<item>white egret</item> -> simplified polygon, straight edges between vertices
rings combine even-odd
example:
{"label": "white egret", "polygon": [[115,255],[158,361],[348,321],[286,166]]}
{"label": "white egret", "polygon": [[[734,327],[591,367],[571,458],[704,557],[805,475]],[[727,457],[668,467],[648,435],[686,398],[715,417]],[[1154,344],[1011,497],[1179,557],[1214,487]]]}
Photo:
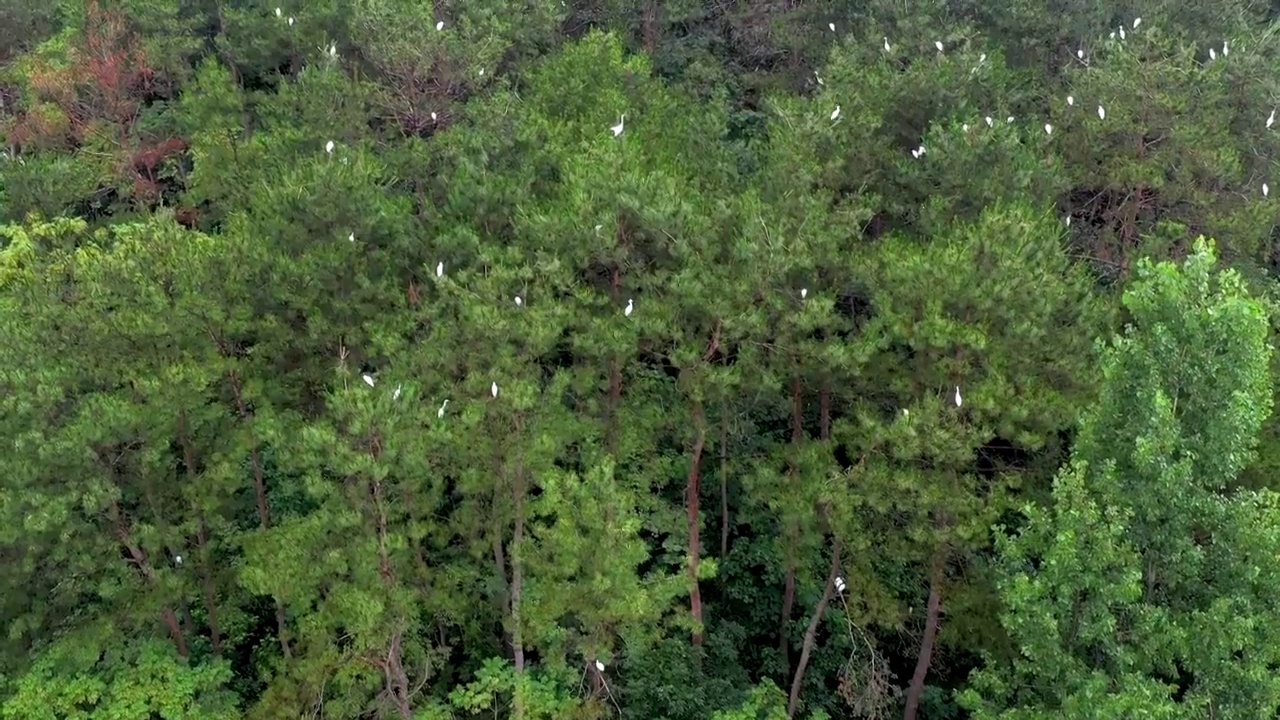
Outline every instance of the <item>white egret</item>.
{"label": "white egret", "polygon": [[182,564],[182,556],[180,555],[176,555],[174,559],[175,563],[176,566],[180,567]]}
{"label": "white egret", "polygon": [[331,140],[326,143],[325,148],[326,153],[332,154],[335,146],[333,141]]}
{"label": "white egret", "polygon": [[287,21],[289,26],[293,26],[294,22],[294,18],[293,17],[289,17]]}
{"label": "white egret", "polygon": [[438,31],[442,31],[444,27],[444,22],[442,21],[438,21],[436,25],[436,30]]}
{"label": "white egret", "polygon": [[603,226],[599,224],[598,224],[594,226],[594,230],[598,235],[601,230]]}
{"label": "white egret", "polygon": [[910,151],[913,158],[914,159],[918,159],[920,156],[918,149],[913,149]]}
{"label": "white egret", "polygon": [[1072,215],[1068,214],[1065,219],[1065,223],[1068,228],[1071,224],[1072,220]]}
{"label": "white egret", "polygon": [[1133,22],[1133,29],[1137,29],[1141,23],[1142,22],[1142,18],[1137,16]]}
{"label": "white egret", "polygon": [[625,114],[620,115],[620,122],[610,128],[615,138],[622,134],[624,130],[625,120]]}
{"label": "white egret", "polygon": [[1116,36],[1116,32],[1112,31],[1109,36],[1109,39],[1114,40]]}
{"label": "white egret", "polygon": [[963,402],[959,386],[956,386],[955,389],[954,401],[957,407],[961,407]]}
{"label": "white egret", "polygon": [[350,233],[348,238],[349,242],[355,242],[355,237],[353,232],[351,233]]}
{"label": "white egret", "polygon": [[888,40],[886,35],[883,40],[883,48],[885,52],[891,52],[891,46]]}
{"label": "white egret", "polygon": [[433,122],[437,122],[437,113],[433,111],[430,115]]}
{"label": "white egret", "polygon": [[1222,49],[1222,54],[1224,58],[1229,54],[1229,50],[1227,41],[1224,42]]}
{"label": "white egret", "polygon": [[935,46],[937,49],[939,53],[943,52],[944,47],[942,42],[940,41],[935,41]]}
{"label": "white egret", "polygon": [[992,127],[993,125],[993,120],[990,116],[986,116],[985,121],[988,127]]}
{"label": "white egret", "polygon": [[821,86],[824,85],[824,82],[817,71],[814,72],[817,85]]}
{"label": "white egret", "polygon": [[830,120],[834,121],[838,119],[840,115],[841,111],[841,106],[837,105],[830,115]]}
{"label": "white egret", "polygon": [[802,288],[800,292],[801,299],[803,300],[807,298],[807,288]]}
{"label": "white egret", "polygon": [[483,77],[485,74],[485,70],[484,68],[480,68],[479,72],[479,76]]}
{"label": "white egret", "polygon": [[624,310],[624,316],[629,317],[633,312],[634,308],[633,299],[629,299],[627,304]]}
{"label": "white egret", "polygon": [[495,380],[491,385],[491,393],[492,397],[497,398],[499,393],[498,387]]}
{"label": "white egret", "polygon": [[1084,53],[1082,48],[1078,48],[1077,53],[1077,58],[1083,61]]}
{"label": "white egret", "polygon": [[1213,48],[1209,48],[1209,56],[1211,61],[1216,59],[1217,56],[1216,52]]}
{"label": "white egret", "polygon": [[595,660],[595,666],[598,672],[605,672],[605,667],[604,663],[599,660]]}
{"label": "white egret", "polygon": [[828,25],[829,29],[831,32],[835,32],[836,28],[834,23],[829,23]]}
{"label": "white egret", "polygon": [[1123,27],[1119,27],[1119,34],[1120,38],[1122,41],[1126,39],[1126,36],[1125,31]]}
{"label": "white egret", "polygon": [[1048,123],[1047,122],[1044,126],[1044,131],[1045,129],[1046,134],[1051,134],[1053,129],[1052,125]]}
{"label": "white egret", "polygon": [[902,408],[902,413],[905,417],[909,417],[909,409],[905,408]]}
{"label": "white egret", "polygon": [[924,145],[922,144],[917,149],[919,156],[922,156],[926,154],[926,149]]}
{"label": "white egret", "polygon": [[1099,104],[1097,111],[1098,115],[1100,119],[1105,119],[1106,115],[1105,109]]}
{"label": "white egret", "polygon": [[444,269],[444,265],[443,261],[439,261],[437,265],[436,272],[437,277],[443,277]]}
{"label": "white egret", "polygon": [[1269,195],[1269,189],[1268,184],[1264,182],[1262,185],[1262,190],[1264,197],[1270,196]]}
{"label": "white egret", "polygon": [[337,55],[336,50],[336,43],[331,42],[331,45],[329,46],[328,53],[331,58],[336,58]]}
{"label": "white egret", "polygon": [[1014,121],[1014,117],[1009,115],[1006,119],[1006,124],[1010,124]]}
{"label": "white egret", "polygon": [[986,61],[987,56],[984,52],[980,55],[979,62],[980,64]]}
{"label": "white egret", "polygon": [[837,576],[834,581],[834,585],[837,593],[842,594],[846,588],[846,583],[842,577]]}
{"label": "white egret", "polygon": [[402,386],[398,383],[393,393],[393,400],[398,400],[402,393]]}
{"label": "white egret", "polygon": [[445,399],[442,404],[439,408],[437,412],[437,418],[443,418],[446,408],[449,403],[449,399]]}
{"label": "white egret", "polygon": [[282,11],[280,7],[276,7],[275,10],[275,14],[277,18],[283,17],[282,16]]}
{"label": "white egret", "polygon": [[375,387],[375,379],[369,374],[363,374],[362,378],[365,383],[371,387]]}
{"label": "white egret", "polygon": [[970,127],[967,123],[962,125],[962,131],[966,133],[968,133]]}
{"label": "white egret", "polygon": [[1266,127],[1269,129],[1274,124],[1276,112],[1274,108],[1270,113],[1266,121]]}
{"label": "white egret", "polygon": [[523,300],[521,296],[517,295],[515,297],[515,303],[517,307],[522,307],[523,305]]}
{"label": "white egret", "polygon": [[1067,101],[1068,106],[1073,106],[1074,104],[1074,100],[1073,96],[1069,95],[1068,94],[1066,102]]}

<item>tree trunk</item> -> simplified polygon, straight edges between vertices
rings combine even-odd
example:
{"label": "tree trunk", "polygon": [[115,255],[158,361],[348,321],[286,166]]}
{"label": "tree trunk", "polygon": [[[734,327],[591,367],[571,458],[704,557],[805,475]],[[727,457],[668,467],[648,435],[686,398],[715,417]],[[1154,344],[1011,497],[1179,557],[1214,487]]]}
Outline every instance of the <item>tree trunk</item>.
{"label": "tree trunk", "polygon": [[904,720],[915,720],[929,666],[939,625],[941,598],[941,586],[946,558],[945,550],[938,550],[935,555],[932,563],[927,606],[926,622],[915,670],[907,692],[904,716]]}
{"label": "tree trunk", "polygon": [[[250,452],[250,457],[254,477],[255,497],[260,529],[266,531],[270,529],[270,510],[265,488],[265,482],[259,448],[255,437]],[[277,631],[283,657],[288,661],[291,657],[287,636],[287,626],[283,601],[275,595]],[[239,417],[247,423],[251,424],[251,417],[243,397],[241,382],[236,371],[232,370],[229,375],[233,395]]]}
{"label": "tree trunk", "polygon": [[[510,549],[511,567],[511,600],[512,640],[516,679],[516,686],[513,695],[513,716],[515,720],[523,720],[525,711],[524,702],[524,687],[525,659],[523,644],[522,616],[523,558],[523,540],[525,521],[523,513],[523,504],[525,492],[525,471],[522,458],[518,458],[516,467],[512,491],[514,524],[513,537]],[[521,423],[517,418],[516,423],[517,442],[522,442]]]}
{"label": "tree trunk", "polygon": [[788,720],[794,718],[797,707],[805,673],[816,639],[816,632],[829,602],[839,574],[841,546],[839,538],[833,538],[831,565],[825,587],[812,615],[802,643],[802,650],[791,686],[787,714]]}
{"label": "tree trunk", "polygon": [[694,623],[693,642],[694,646],[701,646],[703,641],[703,613],[698,578],[698,565],[700,554],[699,525],[699,492],[700,468],[705,440],[705,417],[701,400],[694,400],[693,417],[695,428],[695,440],[691,451],[686,492],[688,515],[689,549],[688,564],[691,598],[691,615]]}
{"label": "tree trunk", "polygon": [[[206,522],[203,512],[197,508],[198,523],[196,536],[200,567],[203,600],[210,630],[213,655],[218,656],[221,652],[221,638],[217,612],[216,595],[216,585],[212,573]],[[193,489],[197,483],[196,460],[193,444],[190,437],[185,411],[180,411],[177,420],[177,428],[188,481]]]}
{"label": "tree trunk", "polygon": [[[158,578],[145,553],[132,538],[128,523],[120,509],[117,501],[113,500],[110,507],[112,519],[115,525],[116,537],[129,553],[130,558],[149,585],[159,587]],[[189,653],[185,638],[177,615],[171,606],[165,604],[161,610],[162,620],[169,631],[177,652],[183,658],[188,657]]]}
{"label": "tree trunk", "polygon": [[720,541],[720,559],[727,557],[728,551],[729,523],[729,510],[727,492],[728,454],[727,446],[728,440],[728,409],[727,404],[722,414],[722,427],[720,448],[721,452],[720,483],[721,524]]}
{"label": "tree trunk", "polygon": [[[788,631],[794,606],[795,588],[796,559],[798,540],[798,530],[795,526],[794,521],[787,518],[784,581],[784,590],[779,629],[779,648],[784,668],[784,678],[789,669],[789,644]],[[792,410],[792,429],[791,446],[792,458],[790,462],[789,475],[792,485],[796,484],[798,469],[796,463],[803,432],[803,416],[802,387],[800,378],[797,374],[792,380],[791,390]]]}

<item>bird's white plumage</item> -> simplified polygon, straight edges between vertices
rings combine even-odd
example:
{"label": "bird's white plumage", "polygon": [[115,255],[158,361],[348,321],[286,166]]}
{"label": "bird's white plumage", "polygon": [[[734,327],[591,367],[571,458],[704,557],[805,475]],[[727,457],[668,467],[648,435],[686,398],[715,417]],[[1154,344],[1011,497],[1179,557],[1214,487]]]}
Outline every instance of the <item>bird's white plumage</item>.
{"label": "bird's white plumage", "polygon": [[437,121],[437,113],[433,111],[430,115],[433,122]]}
{"label": "bird's white plumage", "polygon": [[393,393],[393,400],[398,400],[402,393],[402,386],[398,383]]}
{"label": "bird's white plumage", "polygon": [[1051,124],[1047,123],[1044,125],[1044,129],[1046,133],[1047,134],[1051,134],[1053,130],[1053,128]]}
{"label": "bird's white plumage", "polygon": [[889,42],[886,35],[883,40],[883,48],[885,52],[891,52],[891,47]]}
{"label": "bird's white plumage", "polygon": [[807,288],[802,288],[800,292],[800,296],[802,300],[806,299],[807,297]]}
{"label": "bird's white plumage", "polygon": [[1097,109],[1097,112],[1100,119],[1105,119],[1106,115],[1105,110],[1100,104]]}
{"label": "bird's white plumage", "polygon": [[1126,35],[1125,31],[1123,27],[1122,26],[1119,30],[1120,40],[1125,40],[1126,39]]}
{"label": "bird's white plumage", "polygon": [[966,133],[970,130],[970,126],[966,123],[962,125],[962,131]]}
{"label": "bird's white plumage", "polygon": [[497,398],[499,393],[498,387],[495,380],[491,385],[491,393],[492,397]]}
{"label": "bird's white plumage", "polygon": [[294,18],[293,17],[289,17],[287,21],[287,22],[289,26],[293,26],[294,22]]}
{"label": "bird's white plumage", "polygon": [[1275,121],[1275,117],[1276,111],[1273,109],[1270,113],[1266,121],[1266,126],[1268,129],[1271,128]]}
{"label": "bird's white plumage", "polygon": [[935,41],[935,46],[938,51],[939,52],[943,52],[944,47],[942,42],[940,41]]}
{"label": "bird's white plumage", "polygon": [[830,120],[834,121],[838,119],[840,115],[841,111],[841,106],[837,105],[830,115]]}
{"label": "bird's white plumage", "polygon": [[371,387],[375,387],[375,379],[371,375],[367,374],[363,374],[362,378],[365,383]]}
{"label": "bird's white plumage", "polygon": [[623,133],[625,125],[625,114],[621,114],[619,123],[615,125],[610,128],[615,138]]}
{"label": "bird's white plumage", "polygon": [[175,565],[180,566],[182,565],[182,556],[180,555],[176,555],[174,559],[175,563]]}
{"label": "bird's white plumage", "polygon": [[955,386],[954,402],[957,407],[961,407],[963,402],[959,386]]}
{"label": "bird's white plumage", "polygon": [[1075,105],[1074,104],[1074,97],[1070,95],[1068,95],[1066,100],[1068,105],[1071,106]]}
{"label": "bird's white plumage", "polygon": [[1077,57],[1082,60],[1084,56],[1084,52],[1082,48],[1077,49]]}
{"label": "bird's white plumage", "polygon": [[436,268],[436,273],[437,277],[443,277],[444,271],[444,265],[443,261],[439,261]]}
{"label": "bird's white plumage", "polygon": [[1005,119],[1007,124],[1011,124],[1014,120],[1014,116],[1009,116]]}
{"label": "bird's white plumage", "polygon": [[1268,184],[1264,182],[1262,185],[1262,192],[1265,197],[1269,196],[1269,188]]}
{"label": "bird's white plumage", "polygon": [[325,148],[326,152],[330,154],[333,152],[335,146],[333,141],[331,140],[326,143]]}
{"label": "bird's white plumage", "polygon": [[604,672],[605,668],[604,663],[599,660],[595,660],[595,666],[598,672]]}
{"label": "bird's white plumage", "polygon": [[1215,49],[1211,48],[1209,50],[1209,54],[1210,60],[1216,60],[1216,56],[1217,56]]}
{"label": "bird's white plumage", "polygon": [[986,116],[985,121],[988,127],[992,127],[994,122],[992,118],[990,116]]}
{"label": "bird's white plumage", "polygon": [[523,304],[523,300],[521,296],[517,295],[515,297],[515,303],[517,307],[521,307]]}
{"label": "bird's white plumage", "polygon": [[1142,17],[1136,17],[1134,21],[1133,22],[1133,28],[1136,29],[1138,28],[1142,21]]}
{"label": "bird's white plumage", "polygon": [[846,588],[845,580],[841,577],[837,576],[834,581],[834,585],[837,593],[842,594]]}
{"label": "bird's white plumage", "polygon": [[833,23],[829,23],[828,25],[829,29],[831,32],[835,32],[835,24]]}
{"label": "bird's white plumage", "polygon": [[437,418],[443,418],[446,408],[449,403],[449,399],[445,399],[439,408],[437,412]]}
{"label": "bird's white plumage", "polygon": [[436,30],[438,31],[442,31],[444,27],[444,22],[442,21],[438,21],[436,25]]}
{"label": "bird's white plumage", "polygon": [[283,17],[282,16],[282,11],[280,7],[276,7],[275,10],[275,14],[277,18]]}
{"label": "bird's white plumage", "polygon": [[1222,54],[1225,58],[1229,53],[1228,42],[1225,40],[1222,49]]}
{"label": "bird's white plumage", "polygon": [[629,299],[627,304],[624,310],[624,316],[629,317],[633,312],[634,308],[633,299]]}

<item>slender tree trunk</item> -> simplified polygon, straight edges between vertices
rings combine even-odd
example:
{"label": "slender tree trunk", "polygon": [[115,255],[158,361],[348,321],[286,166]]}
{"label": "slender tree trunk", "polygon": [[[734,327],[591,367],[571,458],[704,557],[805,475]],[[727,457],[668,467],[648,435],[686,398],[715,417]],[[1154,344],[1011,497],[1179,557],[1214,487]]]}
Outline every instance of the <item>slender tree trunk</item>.
{"label": "slender tree trunk", "polygon": [[[525,470],[522,457],[518,457],[515,471],[512,492],[514,524],[513,536],[510,549],[511,567],[511,613],[512,627],[511,631],[516,678],[516,686],[513,695],[513,716],[515,720],[523,720],[525,712],[524,681],[526,659],[524,654],[522,620],[523,558],[523,538],[525,526],[524,510],[525,482]],[[521,420],[517,418],[515,426],[517,442],[523,443]]]}
{"label": "slender tree trunk", "polygon": [[787,714],[788,720],[795,716],[806,670],[816,639],[816,633],[832,595],[840,569],[841,544],[838,538],[833,538],[833,545],[831,553],[831,565],[825,587],[812,615],[803,640],[801,653],[791,685]]}
{"label": "slender tree trunk", "polygon": [[[216,585],[212,574],[207,525],[203,512],[196,508],[198,519],[196,538],[199,558],[203,600],[210,630],[213,655],[218,656],[221,652],[221,637],[217,611],[216,594]],[[194,448],[191,440],[185,411],[180,411],[177,420],[177,428],[188,481],[193,488],[198,481]]]}
{"label": "slender tree trunk", "polygon": [[[158,578],[144,551],[133,540],[130,529],[117,501],[113,500],[110,507],[111,514],[115,527],[117,540],[124,546],[133,562],[149,585],[157,588],[159,584]],[[186,658],[189,654],[187,643],[176,612],[170,605],[164,604],[161,613],[163,622],[169,631],[177,652],[181,657]]]}
{"label": "slender tree trunk", "polygon": [[[784,590],[779,629],[779,648],[784,668],[784,678],[789,669],[789,644],[788,631],[794,606],[795,590],[796,559],[798,540],[798,532],[793,519],[787,520],[784,580]],[[796,484],[798,471],[795,454],[798,454],[803,432],[803,414],[801,378],[797,375],[792,378],[791,390],[792,410],[792,426],[791,449],[793,456],[790,462],[789,475],[792,486]]]}
{"label": "slender tree trunk", "polygon": [[695,440],[691,451],[686,492],[688,515],[689,549],[688,564],[691,598],[691,614],[695,628],[692,639],[694,646],[701,646],[703,641],[703,612],[698,579],[698,566],[700,554],[699,525],[699,493],[700,469],[705,440],[705,419],[702,400],[694,400],[693,417],[695,428]]}
{"label": "slender tree trunk", "polygon": [[647,54],[654,57],[659,41],[659,33],[660,5],[659,0],[650,0],[644,11],[642,33],[642,42]]}
{"label": "slender tree trunk", "polygon": [[727,447],[729,430],[728,419],[728,408],[726,401],[721,420],[720,465],[720,501],[721,507],[720,558],[725,558],[728,554],[729,522],[729,510],[727,492],[728,460],[728,451]]}
{"label": "slender tree trunk", "polygon": [[[402,632],[397,628],[389,640],[386,658],[376,663],[383,669],[386,692],[401,717],[405,720],[412,720],[411,694],[408,677],[403,665]],[[377,543],[379,574],[388,592],[394,590],[396,580],[394,571],[389,555],[388,521],[382,483],[376,479],[371,479],[369,489],[373,501],[374,519]],[[371,453],[376,461],[380,454],[380,444],[376,436],[371,439]]]}
{"label": "slender tree trunk", "polygon": [[932,563],[927,606],[926,622],[915,670],[907,691],[904,720],[915,720],[925,681],[930,664],[935,641],[939,626],[941,599],[941,587],[946,558],[945,551],[941,549],[936,552]]}

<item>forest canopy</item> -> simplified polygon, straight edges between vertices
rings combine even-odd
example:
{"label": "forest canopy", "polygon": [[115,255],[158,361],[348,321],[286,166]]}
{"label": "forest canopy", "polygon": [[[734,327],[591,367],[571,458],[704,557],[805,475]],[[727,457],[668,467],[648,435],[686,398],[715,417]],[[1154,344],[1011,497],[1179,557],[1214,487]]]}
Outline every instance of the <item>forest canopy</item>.
{"label": "forest canopy", "polygon": [[1280,125],[1280,26],[1271,3],[890,1],[492,0],[0,0],[0,720],[605,719],[630,720],[1276,718],[1280,705],[1280,447],[1273,348],[1280,266]]}

